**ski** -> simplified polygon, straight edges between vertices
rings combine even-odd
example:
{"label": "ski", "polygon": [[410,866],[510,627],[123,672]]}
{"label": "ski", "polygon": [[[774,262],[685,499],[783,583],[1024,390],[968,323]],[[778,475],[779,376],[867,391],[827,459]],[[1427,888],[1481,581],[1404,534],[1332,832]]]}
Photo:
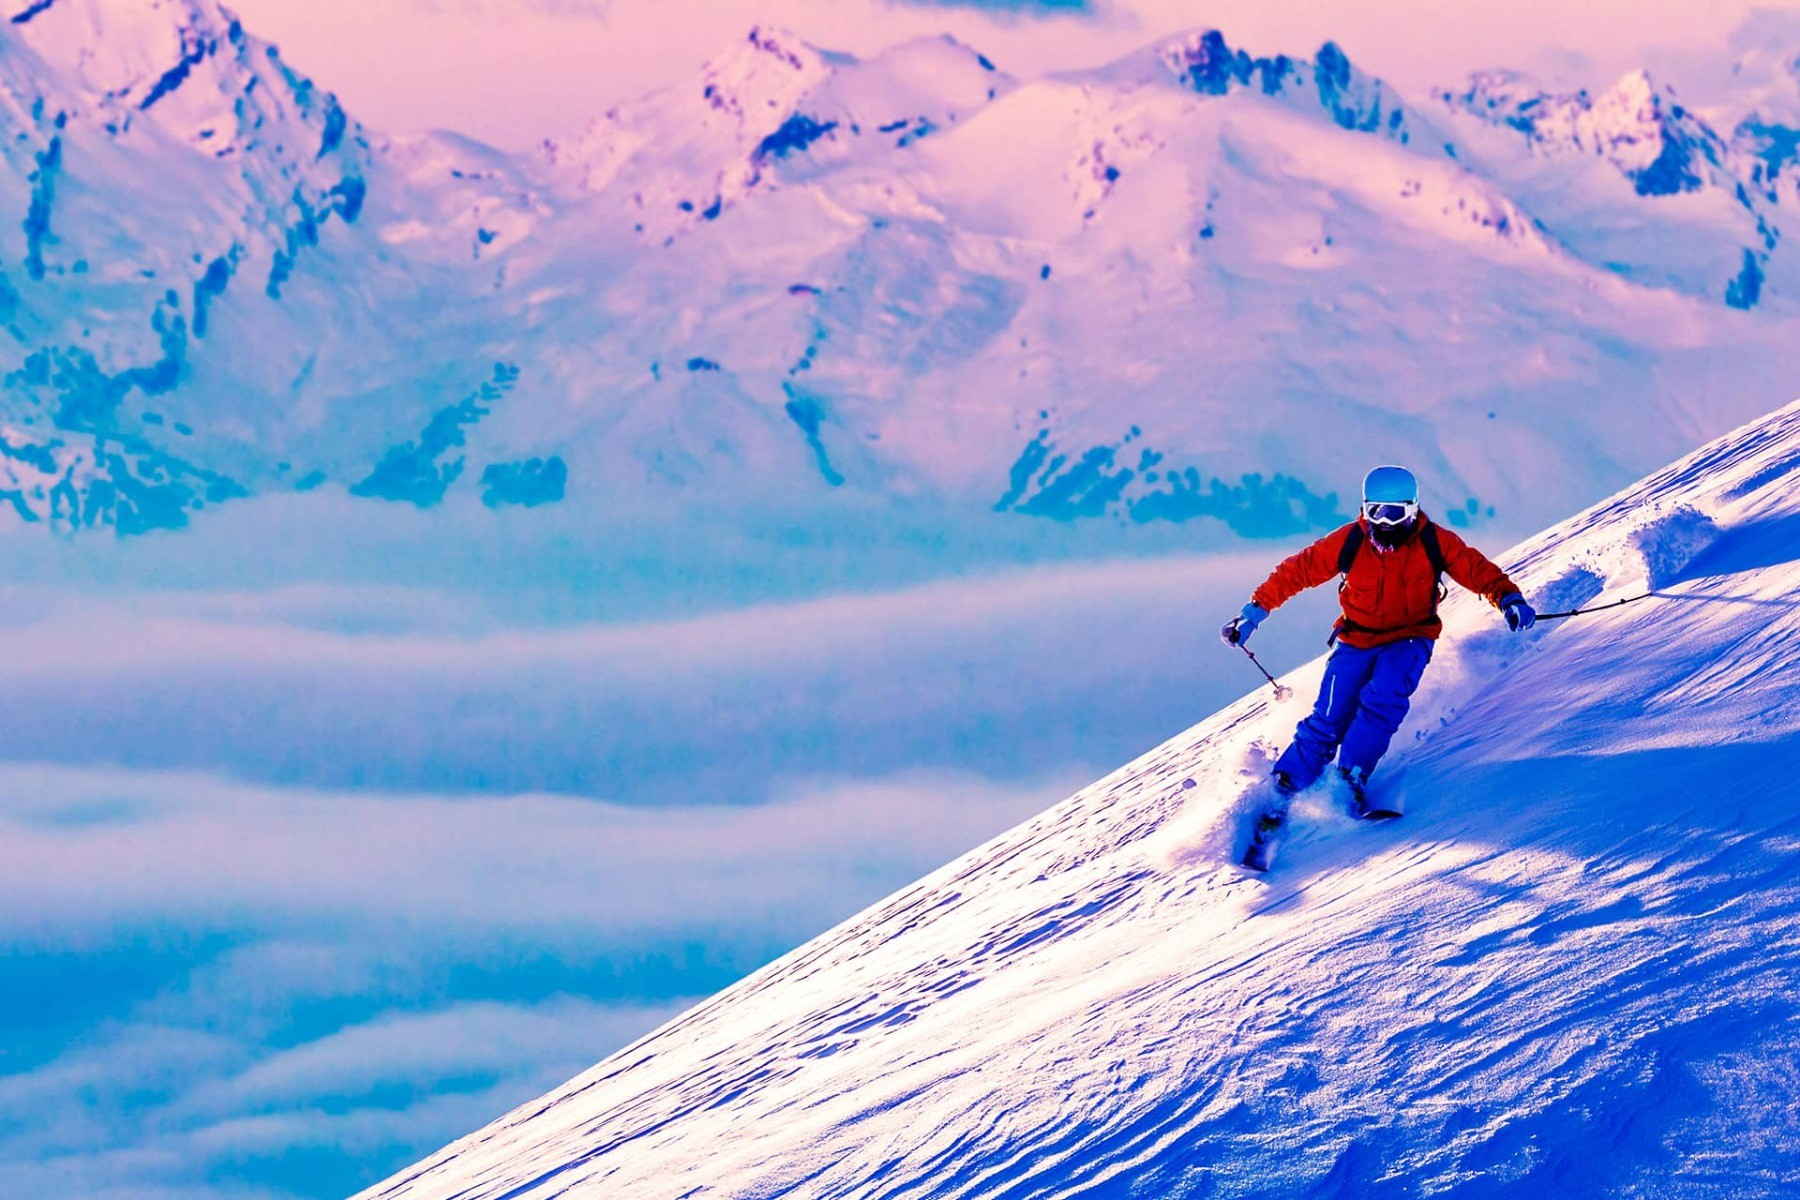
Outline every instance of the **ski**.
{"label": "ski", "polygon": [[1365,780],[1360,772],[1339,768],[1339,777],[1348,795],[1348,810],[1352,816],[1362,820],[1377,821],[1398,818],[1401,814],[1397,801],[1385,801],[1371,797]]}
{"label": "ski", "polygon": [[1396,819],[1403,815],[1395,804],[1371,800],[1365,797],[1358,804],[1353,814],[1363,820],[1372,822]]}

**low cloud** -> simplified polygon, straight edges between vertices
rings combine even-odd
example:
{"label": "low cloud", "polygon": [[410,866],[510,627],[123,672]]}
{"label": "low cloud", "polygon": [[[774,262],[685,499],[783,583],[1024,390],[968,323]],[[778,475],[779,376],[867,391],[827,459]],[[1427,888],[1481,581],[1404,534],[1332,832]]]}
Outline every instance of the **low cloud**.
{"label": "low cloud", "polygon": [[[336,585],[77,596],[13,587],[0,637],[15,700],[0,734],[0,969],[9,1012],[0,1049],[0,1174],[24,1194],[261,1198],[346,1194],[563,1080],[669,1016],[1049,804],[1247,690],[1255,678],[1212,639],[1270,555],[1022,570],[978,579],[661,621],[526,628],[501,623],[469,592]],[[1309,655],[1324,623],[1284,612],[1260,647],[1276,663]]]}
{"label": "low cloud", "polygon": [[[949,773],[815,784],[763,805],[635,808],[551,795],[458,797],[260,788],[200,774],[0,765],[0,933],[13,948],[0,968],[0,988],[12,999],[0,1096],[0,1171],[25,1194],[343,1195],[562,1081],[756,966],[1053,801],[1081,780],[1073,776],[1008,787]],[[73,1029],[55,1011],[62,998],[89,1009]],[[173,929],[184,952],[171,958],[159,945]],[[45,960],[66,968],[45,978]]]}
{"label": "low cloud", "polygon": [[[750,924],[789,936],[816,929],[821,902],[842,894],[867,895],[868,883],[935,866],[1085,781],[1086,770],[1027,785],[996,786],[968,776],[927,773],[809,788],[770,804],[627,807],[566,795],[459,796],[259,788],[201,775],[0,765],[0,926],[23,942],[43,930],[65,939],[73,928],[112,929],[122,922],[179,921],[191,934],[212,925],[223,935],[245,920],[259,928],[360,927],[386,922],[456,931],[464,939],[564,930],[626,942]],[[273,964],[278,973],[302,977],[324,966],[290,945],[295,961]]]}
{"label": "low cloud", "polygon": [[[0,629],[0,652],[20,700],[0,727],[0,758],[211,772],[282,787],[584,795],[631,805],[768,802],[791,780],[828,773],[867,778],[914,769],[972,770],[993,779],[1039,776],[1079,762],[1117,762],[1153,745],[1248,689],[1255,677],[1213,641],[1213,628],[1239,606],[1270,555],[1051,569],[671,621],[498,631],[479,614],[425,593],[389,604],[385,628],[368,615],[392,597],[361,598],[354,590],[279,591],[260,614],[246,596],[143,596],[127,611],[90,601]],[[1261,636],[1276,661],[1310,656],[1325,624],[1307,619],[1304,603]]]}

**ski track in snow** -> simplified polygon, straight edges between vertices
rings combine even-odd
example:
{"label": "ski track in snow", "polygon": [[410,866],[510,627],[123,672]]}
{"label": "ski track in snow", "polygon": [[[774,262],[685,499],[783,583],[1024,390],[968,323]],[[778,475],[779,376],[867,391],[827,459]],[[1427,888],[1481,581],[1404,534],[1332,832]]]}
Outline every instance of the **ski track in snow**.
{"label": "ski track in snow", "polygon": [[1800,608],[1800,403],[1722,440],[1517,549],[1506,562],[1540,601],[1605,602],[1655,586],[1657,599],[1509,635],[1491,610],[1462,595],[1445,606],[1448,633],[1409,720],[1375,783],[1406,802],[1402,821],[1361,826],[1322,788],[1301,796],[1273,874],[1255,879],[1234,868],[1258,781],[1312,695],[1321,663],[1294,673],[1290,702],[1254,695],[771,965],[571,1082],[363,1195],[388,1200],[579,1197],[899,1197],[1603,1195],[1776,1196],[1800,1191],[1800,1122],[1791,1101],[1800,1073],[1800,690],[1792,664]]}

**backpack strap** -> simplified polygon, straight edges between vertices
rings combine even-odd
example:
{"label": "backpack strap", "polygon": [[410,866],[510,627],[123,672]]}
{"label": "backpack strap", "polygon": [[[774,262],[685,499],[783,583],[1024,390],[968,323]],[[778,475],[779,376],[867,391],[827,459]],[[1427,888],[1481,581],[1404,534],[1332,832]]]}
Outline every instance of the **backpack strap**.
{"label": "backpack strap", "polygon": [[1420,529],[1420,539],[1434,573],[1434,616],[1437,603],[1445,598],[1447,590],[1443,582],[1443,576],[1446,570],[1446,560],[1439,540],[1437,528],[1434,524],[1427,523]]}
{"label": "backpack strap", "polygon": [[[1347,575],[1366,536],[1360,522],[1352,524],[1339,552],[1337,570],[1340,575]],[[1434,565],[1438,562],[1438,558],[1433,556]]]}

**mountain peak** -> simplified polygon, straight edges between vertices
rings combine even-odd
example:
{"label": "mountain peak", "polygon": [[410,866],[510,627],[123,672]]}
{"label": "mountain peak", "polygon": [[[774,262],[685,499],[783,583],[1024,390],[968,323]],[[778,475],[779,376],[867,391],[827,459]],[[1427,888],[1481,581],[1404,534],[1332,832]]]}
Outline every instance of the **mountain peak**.
{"label": "mountain peak", "polygon": [[241,24],[212,0],[6,0],[10,30],[53,67],[68,74],[87,91],[119,109],[148,109],[176,90],[198,66],[245,39]]}
{"label": "mountain peak", "polygon": [[1286,55],[1256,56],[1240,48],[1233,49],[1220,29],[1204,27],[1166,39],[1152,50],[1156,61],[1179,85],[1201,95],[1224,96],[1242,90],[1302,105],[1316,105],[1335,123],[1347,130],[1381,133],[1406,143],[1411,137],[1398,95],[1380,80],[1359,70],[1335,41],[1325,41],[1312,61]]}
{"label": "mountain peak", "polygon": [[616,188],[635,235],[663,242],[720,217],[756,189],[784,177],[797,180],[853,155],[873,157],[912,145],[988,103],[1014,84],[988,58],[952,37],[922,37],[892,45],[868,60],[815,48],[787,30],[764,24],[703,65],[698,81],[661,90],[609,111],[574,142],[549,141],[545,147],[554,166],[575,178],[577,189],[593,194]]}
{"label": "mountain peak", "polygon": [[1157,50],[1158,57],[1179,82],[1198,93],[1212,95],[1225,95],[1235,87],[1249,86],[1254,78],[1265,93],[1276,94],[1289,80],[1294,65],[1285,55],[1272,58],[1254,58],[1242,49],[1233,50],[1221,31],[1213,27],[1189,32],[1164,42]]}
{"label": "mountain peak", "polygon": [[1545,90],[1526,76],[1511,72],[1483,72],[1472,77],[1469,88],[1459,93],[1444,91],[1438,96],[1452,108],[1519,131],[1534,148],[1550,153],[1571,151],[1593,154],[1610,162],[1631,181],[1640,195],[1655,196],[1700,190],[1718,173],[1726,154],[1725,142],[1698,116],[1680,104],[1671,87],[1656,80],[1647,69],[1630,70],[1596,98],[1584,89],[1561,93]]}
{"label": "mountain peak", "polygon": [[702,71],[702,96],[712,109],[742,121],[761,124],[770,113],[785,113],[804,92],[823,78],[829,70],[823,55],[790,31],[774,26],[755,25],[742,41],[721,56],[705,64]]}
{"label": "mountain peak", "polygon": [[43,64],[65,80],[58,93],[74,118],[86,118],[116,137],[146,122],[216,158],[243,152],[261,130],[293,125],[311,127],[306,137],[319,157],[360,136],[335,98],[287,65],[275,47],[252,37],[230,11],[211,0],[6,0],[12,9],[8,25]]}

